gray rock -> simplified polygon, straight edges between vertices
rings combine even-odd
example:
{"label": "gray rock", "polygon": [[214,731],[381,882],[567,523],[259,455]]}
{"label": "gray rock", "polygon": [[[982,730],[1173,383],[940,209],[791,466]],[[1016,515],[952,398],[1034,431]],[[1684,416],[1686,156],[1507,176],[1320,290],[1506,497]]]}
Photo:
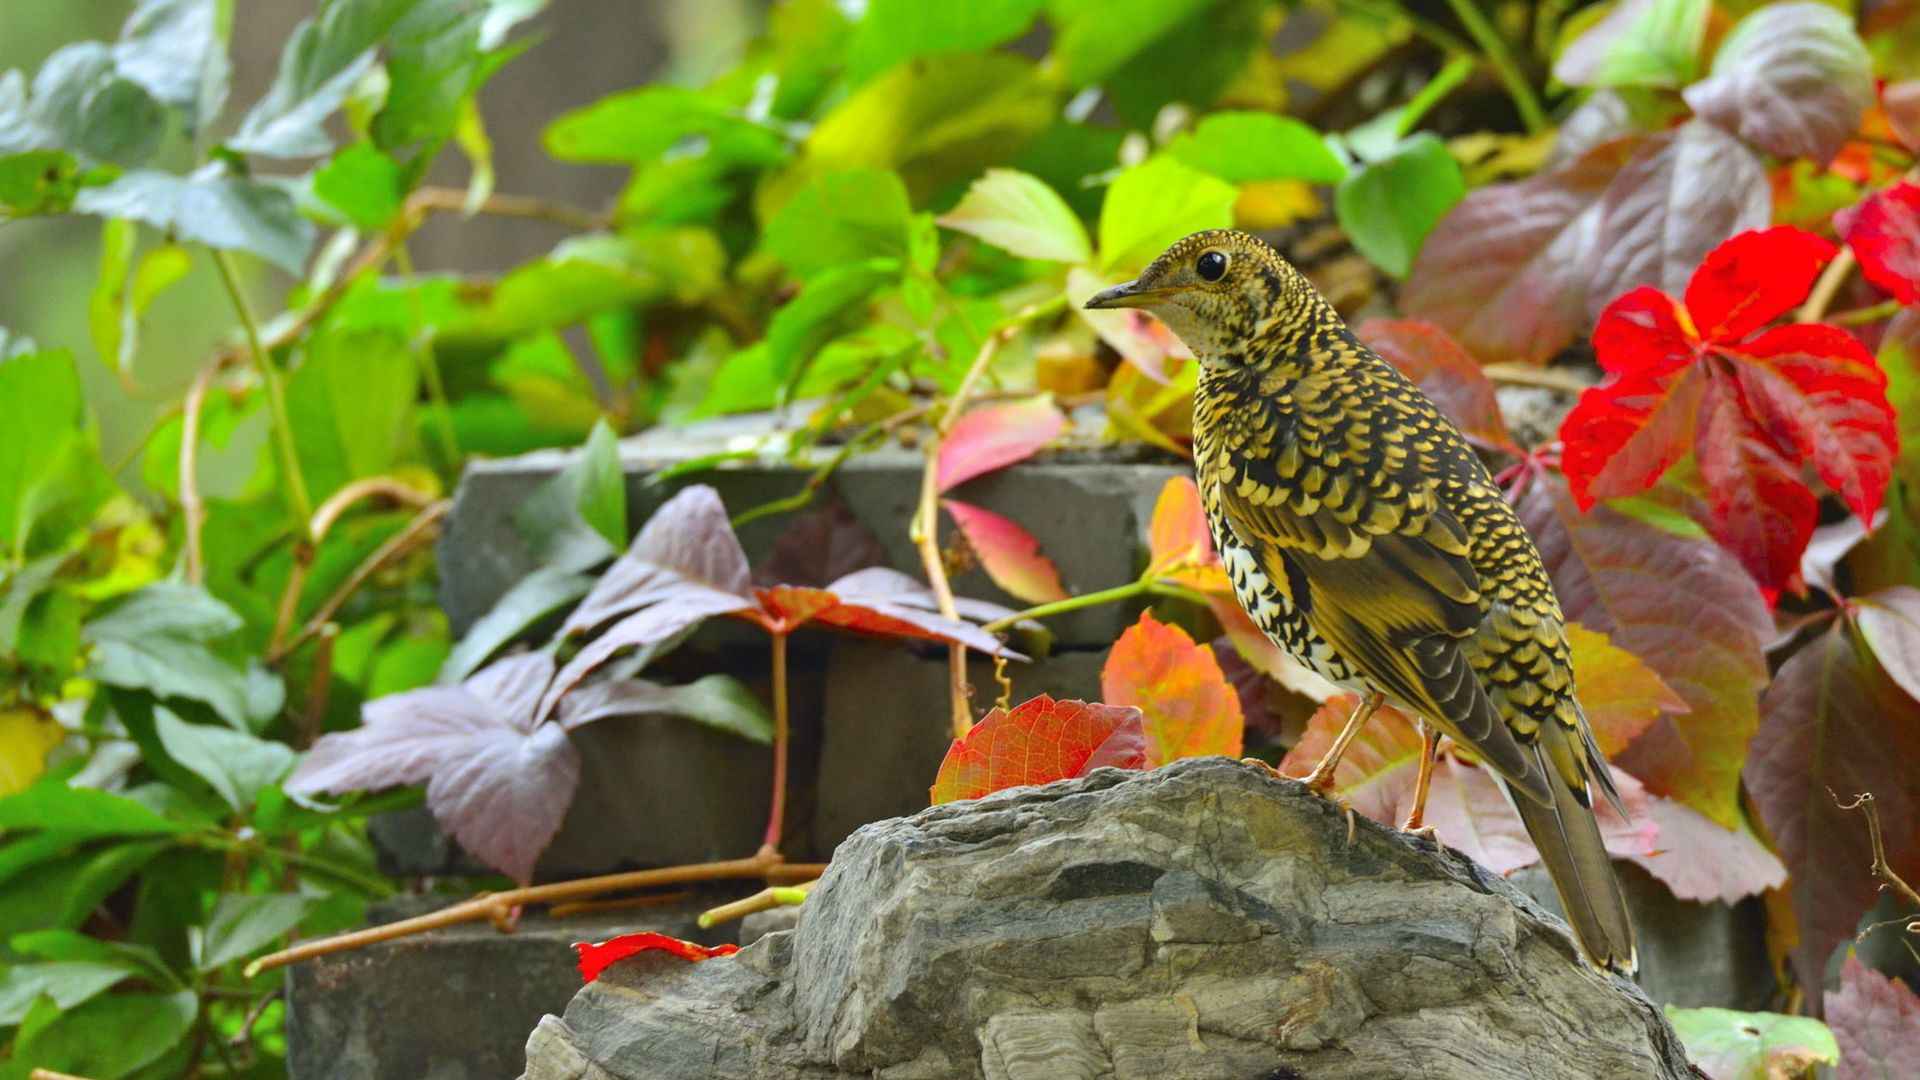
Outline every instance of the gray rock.
{"label": "gray rock", "polygon": [[1458,855],[1359,819],[1350,843],[1344,815],[1296,784],[1218,758],[1183,761],[1147,774],[1100,769],[1084,779],[1006,792],[867,826],[845,841],[792,932],[767,935],[732,959],[694,965],[648,956],[616,965],[533,1031],[523,1080],[799,1078],[1205,1078],[1637,1080],[1690,1077],[1680,1044],[1659,1010],[1631,983],[1584,966],[1563,926],[1517,890]]}

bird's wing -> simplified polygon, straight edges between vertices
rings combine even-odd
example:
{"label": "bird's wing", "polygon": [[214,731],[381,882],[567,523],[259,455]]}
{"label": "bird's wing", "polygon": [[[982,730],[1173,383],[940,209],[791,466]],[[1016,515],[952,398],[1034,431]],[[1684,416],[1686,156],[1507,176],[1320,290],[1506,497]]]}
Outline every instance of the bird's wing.
{"label": "bird's wing", "polygon": [[1259,557],[1270,580],[1283,584],[1315,630],[1350,664],[1375,685],[1432,720],[1523,791],[1546,804],[1553,798],[1536,754],[1522,746],[1480,684],[1461,645],[1483,619],[1478,576],[1470,561],[1466,529],[1438,498],[1435,484],[1407,471],[1396,477],[1375,474],[1366,488],[1323,483],[1312,493],[1303,488],[1300,473],[1285,479],[1259,458],[1220,461],[1219,495],[1225,517],[1238,538]]}

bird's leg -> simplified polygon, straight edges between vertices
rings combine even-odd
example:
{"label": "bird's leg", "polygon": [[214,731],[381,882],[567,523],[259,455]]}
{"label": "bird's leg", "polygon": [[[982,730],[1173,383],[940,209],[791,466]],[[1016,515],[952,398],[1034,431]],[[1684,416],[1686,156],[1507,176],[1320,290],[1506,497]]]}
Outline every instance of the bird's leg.
{"label": "bird's leg", "polygon": [[1416,726],[1422,738],[1422,747],[1419,760],[1412,806],[1400,830],[1431,839],[1435,838],[1434,828],[1423,824],[1424,812],[1436,757],[1440,732],[1423,720],[1416,720]]}
{"label": "bird's leg", "polygon": [[1328,750],[1304,780],[1308,787],[1316,792],[1324,795],[1332,789],[1334,773],[1341,758],[1350,743],[1365,723],[1383,702],[1383,694],[1375,692],[1366,697],[1354,710]]}

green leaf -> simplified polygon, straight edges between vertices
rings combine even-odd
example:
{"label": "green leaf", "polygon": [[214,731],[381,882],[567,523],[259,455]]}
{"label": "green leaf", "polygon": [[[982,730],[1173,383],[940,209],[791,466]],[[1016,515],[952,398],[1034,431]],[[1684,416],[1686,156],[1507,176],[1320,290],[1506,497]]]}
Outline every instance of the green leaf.
{"label": "green leaf", "polygon": [[0,887],[0,926],[19,932],[53,928],[72,929],[87,919],[102,900],[116,890],[156,856],[173,845],[171,839],[142,839],[88,847],[68,857],[36,866],[31,873],[19,875]]}
{"label": "green leaf", "polygon": [[129,970],[123,966],[81,962],[14,965],[0,973],[0,1026],[16,1026],[24,1020],[35,999],[44,994],[63,1010],[73,1009],[129,977]]}
{"label": "green leaf", "polygon": [[900,62],[915,57],[989,49],[1021,35],[1029,28],[1046,0],[974,0],[968,3],[930,3],[925,0],[869,0],[857,24],[846,56],[851,80],[856,84]]}
{"label": "green leaf", "polygon": [[46,929],[13,934],[7,943],[14,952],[48,961],[110,967],[147,976],[156,985],[175,990],[184,986],[184,980],[170,968],[157,950],[150,946],[121,941],[104,940],[74,930]]}
{"label": "green leaf", "polygon": [[1215,4],[1218,0],[1052,0],[1048,8],[1058,29],[1052,52],[1070,86],[1082,87],[1098,83],[1181,22]]}
{"label": "green leaf", "polygon": [[401,171],[396,163],[370,144],[362,142],[345,148],[312,175],[312,195],[339,214],[345,222],[370,231],[384,229],[401,209],[404,193]]}
{"label": "green leaf", "polygon": [[366,685],[368,698],[380,697],[415,689],[432,684],[451,652],[451,644],[443,628],[436,628],[436,632],[405,636],[380,651],[371,668]]}
{"label": "green leaf", "polygon": [[[1196,111],[1209,106],[1246,70],[1254,54],[1271,35],[1266,19],[1271,0],[1212,0],[1179,19],[1099,82],[1117,115],[1130,127],[1150,130],[1163,108],[1172,103]],[[1097,17],[1111,27],[1111,13]],[[1326,42],[1325,34],[1315,45]]]}
{"label": "green leaf", "polygon": [[569,730],[590,723],[621,716],[664,715],[683,717],[755,742],[770,744],[774,727],[764,704],[740,681],[728,675],[711,675],[685,685],[669,686],[641,680],[607,680],[578,690],[562,708],[559,719]]}
{"label": "green leaf", "polygon": [[650,162],[696,138],[707,140],[707,153],[733,165],[769,166],[785,160],[789,153],[785,139],[772,130],[745,118],[739,111],[697,91],[667,86],[649,86],[618,93],[559,117],[545,130],[544,141],[549,154],[562,161],[636,165]]}
{"label": "green leaf", "polygon": [[110,685],[149,691],[158,697],[181,697],[205,703],[233,727],[243,729],[278,712],[283,694],[278,677],[251,674],[222,660],[210,650],[209,643],[240,630],[243,621],[231,609],[199,587],[160,582],[137,591],[112,610],[87,622],[82,634],[94,646],[89,676]]}
{"label": "green leaf", "polygon": [[1391,275],[1404,278],[1431,228],[1466,194],[1464,180],[1457,162],[1438,138],[1425,131],[1405,141],[1391,156],[1365,165],[1342,182],[1336,192],[1335,206],[1338,220],[1358,251]]}
{"label": "green leaf", "polygon": [[67,552],[58,552],[26,563],[0,577],[6,587],[0,594],[0,657],[14,654],[19,646],[23,624],[31,604],[50,587],[61,567],[70,557]]}
{"label": "green leaf", "polygon": [[69,787],[64,780],[52,776],[43,778],[24,792],[0,799],[0,830],[40,829],[76,840],[113,836],[169,835],[185,831],[186,826],[158,815],[135,800],[95,789]]}
{"label": "green leaf", "polygon": [[1832,1031],[1818,1019],[1770,1013],[1742,1012],[1719,1008],[1683,1008],[1667,1005],[1664,1012],[1683,1042],[1689,1059],[1716,1080],[1760,1080],[1809,1074],[1814,1064],[1838,1064],[1839,1048]]}
{"label": "green leaf", "polygon": [[119,74],[145,88],[154,99],[181,114],[188,134],[196,133],[217,116],[227,96],[231,70],[226,48],[232,13],[230,0],[141,0],[122,29],[119,42],[113,48]]}
{"label": "green leaf", "polygon": [[496,340],[516,338],[538,329],[568,326],[605,309],[626,305],[643,305],[670,299],[688,305],[715,293],[722,285],[726,256],[713,232],[698,227],[638,230],[620,235],[588,234],[563,242],[546,258],[522,265],[502,279],[483,304],[468,309],[465,318],[442,330],[442,337]]}
{"label": "green leaf", "polygon": [[617,438],[603,420],[596,423],[577,457],[533,492],[513,513],[515,525],[542,566],[565,573],[582,571],[613,556],[627,544],[626,491]]}
{"label": "green leaf", "polygon": [[695,418],[767,409],[775,404],[785,384],[776,374],[771,352],[765,340],[730,354],[721,364],[707,385],[707,391],[693,414]]}
{"label": "green leaf", "polygon": [[483,82],[489,66],[479,44],[480,28],[486,12],[469,0],[423,0],[393,28],[387,39],[389,87],[384,105],[370,127],[374,140],[382,149],[393,150],[424,141],[439,142],[451,133],[462,102]]}
{"label": "green leaf", "polygon": [[1051,187],[1032,175],[1012,169],[992,169],[974,183],[958,205],[938,219],[940,225],[971,235],[1021,257],[1082,264],[1091,259],[1091,248],[1085,229],[1077,216]]}
{"label": "green leaf", "polygon": [[915,201],[928,201],[949,185],[975,176],[988,165],[1004,163],[1050,124],[1056,112],[1056,90],[1026,58],[1003,52],[953,54],[936,63],[899,65],[865,84],[821,119],[807,140],[808,167],[817,171],[863,168],[896,171]]}
{"label": "green leaf", "polygon": [[323,126],[327,118],[340,107],[357,81],[373,67],[376,47],[394,26],[415,7],[418,0],[325,0],[317,15],[300,23],[284,47],[274,84],[244,117],[228,146],[240,152],[275,157],[304,157],[325,154],[333,145]]}
{"label": "green leaf", "polygon": [[298,276],[313,242],[313,225],[298,215],[293,198],[281,184],[229,175],[224,164],[216,161],[185,177],[151,170],[132,171],[105,185],[80,190],[73,206],[79,212],[107,218],[125,218],[140,221],[175,236],[217,248],[251,252]]}
{"label": "green leaf", "polygon": [[1184,163],[1234,184],[1256,181],[1291,180],[1330,184],[1345,179],[1347,168],[1312,127],[1290,117],[1260,112],[1224,111],[1205,116],[1193,132],[1179,135],[1167,147],[1167,152]]}
{"label": "green leaf", "polygon": [[158,737],[165,750],[178,764],[205,780],[235,812],[244,812],[252,806],[259,790],[282,779],[292,768],[296,755],[287,745],[238,731],[206,725],[188,723],[165,708],[155,708],[154,719]]}
{"label": "green leaf", "polygon": [[287,380],[286,399],[295,445],[312,499],[319,501],[354,479],[385,474],[397,461],[417,392],[419,373],[415,359],[403,338],[386,331],[324,331],[310,340],[304,362]]}
{"label": "green leaf", "polygon": [[0,78],[0,154],[29,150],[65,150],[83,158],[130,166],[144,163],[157,149],[166,129],[164,109],[146,90],[120,73],[110,46],[96,42],[82,42],[62,47],[46,60],[34,78],[30,101],[19,76],[10,72]]}
{"label": "green leaf", "polygon": [[515,342],[487,366],[489,381],[507,392],[533,422],[560,430],[576,430],[582,438],[603,415],[602,402],[594,385],[559,332],[548,328]]}
{"label": "green leaf", "polygon": [[874,169],[860,169],[820,174],[799,190],[767,223],[764,240],[766,248],[803,279],[853,262],[882,257],[905,261],[908,254],[908,234],[912,212],[904,185],[898,175]]}
{"label": "green leaf", "polygon": [[110,369],[130,376],[138,343],[139,322],[157,295],[183,279],[191,268],[191,256],[178,244],[164,244],[144,254],[135,265],[132,258],[137,240],[137,226],[125,219],[109,219],[103,227],[101,271],[89,304],[89,328],[96,349],[103,363]]}
{"label": "green leaf", "polygon": [[0,431],[7,433],[0,441],[0,551],[22,551],[43,501],[38,493],[60,475],[75,445],[85,441],[82,431],[85,419],[78,376],[68,351],[29,352],[0,360]]}
{"label": "green leaf", "polygon": [[15,1060],[28,1061],[39,1067],[86,1076],[91,1080],[117,1080],[160,1058],[188,1035],[198,1014],[198,999],[191,990],[167,994],[116,994],[97,997],[29,1031],[24,1025],[14,1048]]}
{"label": "green leaf", "polygon": [[213,971],[250,955],[279,938],[298,925],[314,904],[310,897],[292,894],[222,894],[205,928],[195,966],[201,972]]}
{"label": "green leaf", "polygon": [[1218,178],[1196,170],[1171,157],[1157,156],[1126,171],[1114,180],[1103,203],[1099,225],[1101,264],[1105,270],[1141,267],[1177,240],[1199,230],[1230,227],[1237,189]]}
{"label": "green leaf", "polygon": [[1699,57],[1711,7],[1709,0],[1618,0],[1612,11],[1568,45],[1554,64],[1554,77],[1571,86],[1606,87],[1678,87],[1692,81],[1698,70]]}
{"label": "green leaf", "polygon": [[873,258],[830,268],[812,278],[793,299],[774,313],[765,340],[772,377],[785,389],[795,384],[818,349],[843,329],[848,317],[860,313],[874,292],[900,279],[901,263],[895,258]]}
{"label": "green leaf", "polygon": [[101,178],[96,174],[82,172],[79,162],[69,153],[59,150],[35,150],[0,155],[0,216],[11,218],[63,213],[70,207],[83,183]]}

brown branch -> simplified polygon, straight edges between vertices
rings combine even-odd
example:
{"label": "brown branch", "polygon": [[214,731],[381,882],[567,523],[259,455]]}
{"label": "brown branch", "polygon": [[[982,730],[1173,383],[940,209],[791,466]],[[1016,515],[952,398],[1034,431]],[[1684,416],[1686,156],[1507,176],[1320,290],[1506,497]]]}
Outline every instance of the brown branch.
{"label": "brown branch", "polygon": [[1856,265],[1856,259],[1850,246],[1842,246],[1837,256],[1828,264],[1795,317],[1797,322],[1806,323],[1818,322],[1822,320],[1839,290]]}
{"label": "brown branch", "polygon": [[197,469],[201,414],[213,380],[234,357],[235,353],[227,352],[218,356],[198,373],[190,386],[183,405],[183,425],[178,478],[179,496],[183,514],[185,538],[185,576],[189,584],[203,584],[205,571],[202,536],[206,515],[205,505],[199,493]]}
{"label": "brown branch", "polygon": [[497,919],[500,914],[519,906],[582,899],[620,890],[649,888],[703,881],[750,879],[791,881],[815,878],[825,871],[824,864],[786,864],[778,854],[764,851],[748,858],[606,875],[481,895],[432,913],[330,937],[307,941],[255,960],[246,968],[246,977],[322,955],[361,948],[373,944],[469,922]]}
{"label": "brown branch", "polygon": [[[477,213],[495,216],[540,220],[584,231],[600,230],[610,227],[614,220],[611,212],[597,213],[533,196],[497,194],[491,195],[476,208]],[[430,212],[465,212],[467,208],[467,192],[463,189],[443,187],[421,187],[407,199],[406,209],[416,216]]]}
{"label": "brown branch", "polygon": [[375,476],[354,481],[342,487],[325,501],[315,512],[309,526],[309,537],[316,546],[322,541],[339,518],[355,504],[365,499],[379,497],[420,510],[432,504],[435,498],[390,476]]}
{"label": "brown branch", "polygon": [[622,911],[678,903],[692,898],[694,894],[690,889],[675,890],[607,900],[578,901],[552,905],[548,910],[549,917],[556,919],[614,911]]}
{"label": "brown branch", "polygon": [[[1916,908],[1920,908],[1920,894],[1894,871],[1886,857],[1882,830],[1873,793],[1862,793],[1855,796],[1851,802],[1842,802],[1837,794],[1829,788],[1829,794],[1836,806],[1844,811],[1859,810],[1865,815],[1872,854],[1871,874],[1880,881],[1879,892],[1890,888],[1906,902]],[[1920,934],[1920,920],[1903,917],[1874,924],[1862,929],[1855,940],[1860,940],[1877,930],[1887,926],[1904,924],[1909,932]]]}
{"label": "brown branch", "polygon": [[334,616],[342,605],[378,571],[431,537],[440,520],[451,507],[451,500],[440,500],[426,507],[401,530],[391,537],[359,564],[343,583],[325,600],[291,641],[269,649],[266,662],[275,665],[320,631]]}

